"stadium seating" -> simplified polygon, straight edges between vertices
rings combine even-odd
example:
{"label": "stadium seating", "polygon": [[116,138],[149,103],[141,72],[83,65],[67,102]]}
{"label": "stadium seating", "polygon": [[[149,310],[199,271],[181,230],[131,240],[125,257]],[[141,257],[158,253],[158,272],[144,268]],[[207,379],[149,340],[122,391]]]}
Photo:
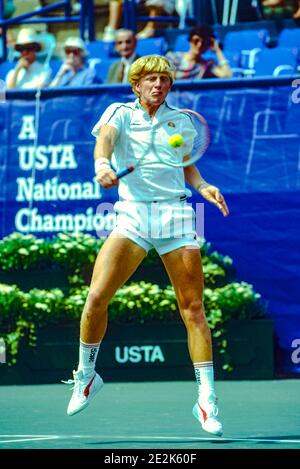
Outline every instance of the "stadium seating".
{"label": "stadium seating", "polygon": [[293,48],[296,47],[300,50],[300,28],[297,28],[293,29],[286,29],[282,30],[278,37],[278,46],[281,47]]}
{"label": "stadium seating", "polygon": [[176,37],[174,45],[174,51],[179,52],[185,52],[189,50],[190,46],[190,44],[188,40],[188,35],[186,34],[180,34]]}
{"label": "stadium seating", "polygon": [[266,48],[261,50],[256,54],[254,64],[255,76],[275,75],[281,74],[281,70],[290,71],[291,74],[296,71],[297,64],[298,48],[290,49],[281,47],[277,47],[272,49]]}
{"label": "stadium seating", "polygon": [[62,64],[62,61],[63,60],[54,58],[55,59],[51,59],[49,64],[52,71],[52,77],[54,77],[57,73],[59,69]]}
{"label": "stadium seating", "polygon": [[90,57],[99,58],[106,58],[111,57],[112,54],[113,56],[114,48],[114,42],[105,42],[98,40],[96,41],[90,42],[86,44],[87,49],[90,56]]}
{"label": "stadium seating", "polygon": [[248,50],[256,48],[261,48],[265,47],[265,44],[268,37],[268,31],[265,29],[258,30],[254,30],[232,31],[226,33],[224,40],[224,50],[226,51],[230,50],[233,51],[237,51]]}
{"label": "stadium seating", "polygon": [[4,81],[7,74],[15,65],[15,63],[14,62],[6,61],[1,63],[0,64],[0,79]]}
{"label": "stadium seating", "polygon": [[227,51],[226,54],[226,59],[228,60],[231,67],[239,67],[240,63],[240,53],[237,51]]}
{"label": "stadium seating", "polygon": [[136,50],[137,54],[141,55],[141,56],[154,54],[163,55],[165,54],[167,47],[165,39],[162,37],[152,37],[154,38],[149,38],[139,39],[138,41]]}
{"label": "stadium seating", "polygon": [[108,72],[108,71],[111,65],[117,60],[119,60],[116,58],[106,58],[102,59],[92,59],[88,62],[90,67],[95,69],[97,77],[98,77],[104,84],[107,78]]}

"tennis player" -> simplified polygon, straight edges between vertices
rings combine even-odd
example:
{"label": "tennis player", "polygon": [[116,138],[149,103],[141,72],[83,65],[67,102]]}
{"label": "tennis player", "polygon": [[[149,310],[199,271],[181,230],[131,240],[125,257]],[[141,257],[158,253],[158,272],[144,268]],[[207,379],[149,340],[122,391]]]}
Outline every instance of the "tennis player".
{"label": "tennis player", "polygon": [[[217,416],[218,412],[214,381],[211,334],[206,320],[203,302],[203,276],[200,252],[196,234],[188,223],[183,223],[180,235],[168,229],[168,236],[158,235],[164,231],[167,216],[166,211],[174,217],[193,216],[193,210],[185,200],[190,191],[184,186],[186,182],[217,207],[225,217],[229,214],[228,207],[218,188],[206,182],[194,165],[174,168],[158,162],[140,165],[136,170],[119,180],[110,163],[113,154],[117,167],[124,168],[127,156],[138,158],[142,154],[152,126],[161,123],[173,126],[173,117],[179,113],[167,104],[166,99],[173,83],[173,71],[168,60],[160,56],[145,56],[135,61],[130,67],[129,80],[138,99],[131,103],[109,105],[92,132],[97,138],[94,153],[96,178],[105,189],[118,185],[120,200],[116,203],[117,223],[115,228],[102,246],[95,264],[89,292],[81,319],[79,363],[78,370],[74,372],[74,391],[67,410],[68,415],[73,415],[85,408],[103,385],[102,379],[95,371],[95,364],[100,345],[106,331],[108,318],[107,308],[114,294],[132,275],[146,255],[149,249],[154,247],[161,257],[174,288],[181,316],[187,330],[189,352],[194,367],[198,390],[198,398],[192,412],[206,432],[222,436],[222,426]],[[168,142],[160,142],[159,151],[167,151]],[[151,217],[153,206],[156,206],[155,219]],[[157,229],[152,236],[153,224]],[[150,151],[146,158],[153,158]],[[151,231],[146,229],[151,225]]]}

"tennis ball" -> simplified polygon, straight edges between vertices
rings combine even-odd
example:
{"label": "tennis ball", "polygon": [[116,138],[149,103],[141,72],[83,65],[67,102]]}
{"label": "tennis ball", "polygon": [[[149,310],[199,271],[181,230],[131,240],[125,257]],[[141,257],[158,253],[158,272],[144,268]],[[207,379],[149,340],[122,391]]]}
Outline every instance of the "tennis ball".
{"label": "tennis ball", "polygon": [[183,136],[180,134],[173,134],[169,139],[169,144],[173,147],[180,147],[183,143]]}

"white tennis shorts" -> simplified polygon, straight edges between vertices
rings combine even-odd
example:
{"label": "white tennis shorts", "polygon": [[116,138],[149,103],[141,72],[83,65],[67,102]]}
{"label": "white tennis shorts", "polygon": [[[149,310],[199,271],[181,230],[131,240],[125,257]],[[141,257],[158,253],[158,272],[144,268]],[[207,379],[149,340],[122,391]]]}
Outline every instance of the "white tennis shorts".
{"label": "white tennis shorts", "polygon": [[195,228],[195,213],[192,206],[185,201],[178,198],[167,202],[149,202],[119,201],[115,203],[114,208],[117,215],[116,225],[112,233],[117,233],[126,237],[142,247],[147,253],[151,248],[155,248],[158,254],[162,255],[184,246],[189,246],[199,249],[199,243]]}

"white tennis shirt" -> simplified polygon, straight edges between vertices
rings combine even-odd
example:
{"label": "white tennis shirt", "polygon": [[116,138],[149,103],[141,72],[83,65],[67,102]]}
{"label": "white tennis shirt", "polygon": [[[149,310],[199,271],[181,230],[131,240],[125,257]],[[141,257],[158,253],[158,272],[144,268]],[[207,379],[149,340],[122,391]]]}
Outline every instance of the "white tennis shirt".
{"label": "white tennis shirt", "polygon": [[[16,89],[32,89],[36,88],[41,85],[46,86],[50,79],[51,75],[51,71],[50,67],[39,62],[35,60],[28,69],[23,68],[19,71],[16,84]],[[14,71],[15,70],[10,70],[7,75],[6,80],[7,84],[9,80]]]}
{"label": "white tennis shirt", "polygon": [[[184,171],[182,167],[171,167],[158,160],[157,155],[158,151],[162,159],[174,158],[174,149],[169,143],[170,136],[179,133],[184,137],[184,147],[176,151],[180,160],[189,153],[193,145],[195,130],[188,116],[171,107],[165,102],[158,108],[152,120],[138,100],[128,103],[114,103],[108,107],[92,130],[92,136],[98,136],[101,125],[106,124],[112,126],[117,130],[118,134],[114,149],[112,160],[118,172],[130,165],[135,166],[138,160],[142,158],[141,164],[131,173],[120,179],[119,186],[119,195],[121,199],[139,201],[163,201],[184,195],[191,196],[191,191],[185,187]],[[152,131],[155,131],[155,152],[151,143]]]}

